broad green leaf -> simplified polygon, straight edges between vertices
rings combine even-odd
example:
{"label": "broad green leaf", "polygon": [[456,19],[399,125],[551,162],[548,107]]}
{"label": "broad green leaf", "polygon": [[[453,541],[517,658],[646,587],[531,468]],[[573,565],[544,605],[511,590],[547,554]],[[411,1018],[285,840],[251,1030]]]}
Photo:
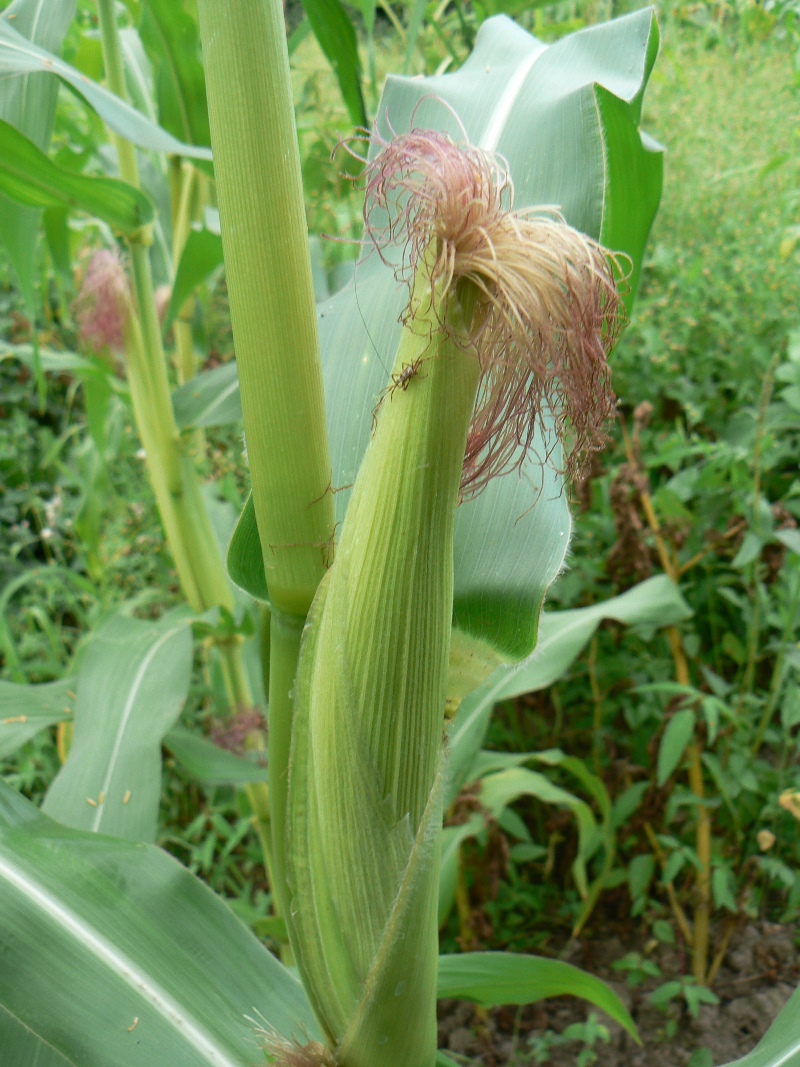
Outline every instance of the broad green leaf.
{"label": "broad green leaf", "polygon": [[0,119],[0,189],[6,196],[19,203],[35,208],[49,208],[66,206],[74,210],[81,210],[97,217],[123,233],[132,234],[154,217],[153,206],[146,195],[136,188],[116,179],[86,176],[58,166],[12,126]]}
{"label": "broad green leaf", "polygon": [[43,214],[43,227],[47,243],[52,259],[54,268],[69,285],[73,281],[71,264],[70,241],[70,233],[68,220],[69,214],[68,209],[61,207],[53,207],[45,210]]}
{"label": "broad green leaf", "polygon": [[[22,132],[43,152],[49,147],[55,114],[58,86],[54,80],[42,74],[28,73],[23,77],[3,80],[0,84],[0,117]],[[66,32],[75,14],[76,0],[14,0],[0,16],[0,34],[13,23],[16,36],[54,52],[60,52]],[[35,310],[34,272],[40,214],[38,209],[13,205],[0,193],[0,235],[16,273],[29,315]]]}
{"label": "broad green leaf", "polygon": [[250,492],[238,521],[228,550],[227,559],[228,574],[232,582],[259,601],[267,603],[269,598],[252,494]]}
{"label": "broad green leaf", "polygon": [[798,989],[784,1007],[754,1050],[747,1055],[727,1065],[727,1067],[800,1067],[800,989]]}
{"label": "broad green leaf", "polygon": [[210,148],[184,144],[118,97],[93,81],[53,54],[28,41],[11,27],[4,18],[0,18],[0,76],[23,75],[39,72],[55,75],[73,87],[97,113],[111,129],[141,148],[203,161],[211,161]]}
{"label": "broad green leaf", "polygon": [[27,685],[0,681],[0,758],[5,758],[38,733],[42,729],[70,718],[74,699],[75,679],[64,679],[59,681],[37,685]]}
{"label": "broad green leaf", "polygon": [[0,1063],[21,1067],[69,1067],[69,1061],[51,1046],[38,1037],[16,1018],[4,1009],[0,1007]]}
{"label": "broad green leaf", "polygon": [[186,771],[203,784],[214,785],[243,785],[254,782],[265,782],[267,778],[267,768],[254,761],[240,757],[219,747],[209,740],[181,727],[175,727],[165,735],[163,742],[165,746]]}
{"label": "broad green leaf", "polygon": [[197,27],[193,18],[178,3],[165,3],[161,0],[144,0],[140,32],[143,41],[153,59],[156,70],[156,89],[159,117],[162,126],[179,140],[196,145],[210,145],[210,136],[204,72],[201,64]]}
{"label": "broad green leaf", "polygon": [[691,610],[675,584],[664,575],[648,579],[620,595],[588,607],[544,614],[542,618],[539,643],[535,654],[529,661],[509,670],[507,679],[497,699],[509,699],[520,694],[545,688],[562,676],[586,645],[604,618],[632,626],[664,627],[690,618]]}
{"label": "broad green leaf", "polygon": [[42,810],[68,826],[143,841],[155,840],[161,788],[161,740],[180,714],[191,678],[192,644],[189,622],[183,613],[172,613],[157,623],[140,621],[120,614],[111,617],[92,637],[77,678],[73,740],[68,759],[49,788]]}
{"label": "broad green leaf", "polygon": [[460,847],[466,840],[477,837],[486,827],[486,818],[479,813],[471,816],[467,822],[454,826],[445,826],[442,832],[440,844],[441,850],[439,881],[438,921],[440,929],[449,915],[455,901]]}
{"label": "broad green leaf", "polygon": [[256,1025],[270,1025],[285,1036],[317,1036],[316,1026],[299,982],[270,954],[211,891],[166,854],[152,846],[70,830],[50,820],[7,786],[0,783],[0,952],[0,1006],[75,1067],[245,1067],[262,1061]]}
{"label": "broad green leaf", "polygon": [[[223,425],[241,418],[240,396],[235,362],[230,362],[196,376],[174,391],[172,399],[176,422],[180,429],[189,429]],[[232,571],[231,580],[238,581]]]}
{"label": "broad green leaf", "polygon": [[[74,352],[40,348],[39,353],[39,359],[42,369],[56,374],[67,373],[77,373],[83,376],[98,374],[109,375],[109,370],[107,365],[98,360],[93,360]],[[0,362],[9,359],[17,359],[29,367],[34,367],[34,353],[31,345],[8,345],[0,348]]]}
{"label": "broad green leaf", "polygon": [[302,0],[304,9],[322,50],[335,72],[346,107],[354,126],[365,127],[368,123],[361,87],[361,67],[355,30],[346,11],[339,0]]}
{"label": "broad green leaf", "polygon": [[523,1005],[558,996],[568,995],[580,997],[604,1011],[638,1041],[635,1023],[617,995],[601,980],[563,961],[525,955],[500,952],[486,952],[439,956],[438,998],[471,999],[486,1008],[509,1004]]}
{"label": "broad green leaf", "polygon": [[[190,233],[185,245],[177,269],[163,328],[165,332],[171,327],[187,299],[201,283],[205,281],[215,269],[223,263],[221,236],[207,229],[193,230]],[[241,417],[241,405],[239,400],[237,383],[236,392],[237,412],[232,422]]]}
{"label": "broad green leaf", "polygon": [[657,765],[657,781],[659,786],[663,785],[677,767],[693,735],[695,724],[695,712],[690,708],[685,708],[676,712],[669,721],[664,731],[659,749]]}
{"label": "broad green leaf", "polygon": [[533,656],[517,665],[499,667],[483,685],[463,701],[450,727],[450,743],[449,747],[451,780],[449,799],[453,798],[463,784],[482,745],[494,704],[500,700],[547,687],[564,674],[605,617],[628,625],[667,626],[686,618],[692,613],[675,584],[663,575],[649,579],[623,594],[587,608],[558,612],[545,612],[541,620],[539,642]]}
{"label": "broad green leaf", "polygon": [[[655,57],[658,37],[652,11],[644,11],[582,31],[547,47],[502,16],[488,21],[481,28],[472,56],[458,73],[428,78],[389,78],[378,111],[383,133],[427,127],[447,130],[456,140],[464,139],[454,111],[472,143],[500,154],[508,162],[519,208],[558,204],[569,223],[633,259],[634,281],[661,189],[661,151],[639,133],[642,97]],[[482,495],[460,507],[456,525],[454,626],[513,660],[528,656],[536,644],[539,615],[545,592],[562,565],[570,533],[569,512],[560,476],[531,459],[516,473],[495,480]],[[348,492],[371,434],[372,414],[395,356],[405,298],[391,267],[372,255],[357,267],[354,281],[319,309],[333,474],[338,519],[345,514]],[[245,512],[234,537],[229,558],[231,569],[253,581],[253,591],[264,588],[260,550]],[[646,187],[632,188],[626,176],[631,169]]]}
{"label": "broad green leaf", "polygon": [[126,84],[131,102],[136,109],[147,116],[152,122],[157,123],[158,119],[154,103],[154,90],[152,69],[138,32],[130,26],[120,30],[120,42],[122,50]]}

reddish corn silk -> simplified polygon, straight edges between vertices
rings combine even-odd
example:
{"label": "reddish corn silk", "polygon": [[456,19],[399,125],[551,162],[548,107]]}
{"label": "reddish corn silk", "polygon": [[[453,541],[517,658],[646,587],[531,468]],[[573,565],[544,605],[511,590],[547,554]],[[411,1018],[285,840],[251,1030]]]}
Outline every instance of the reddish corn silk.
{"label": "reddish corn silk", "polygon": [[[588,454],[603,447],[605,422],[616,413],[607,357],[617,338],[625,316],[614,277],[625,277],[619,258],[567,224],[557,210],[549,206],[513,211],[513,185],[503,160],[470,145],[456,145],[445,133],[417,129],[384,143],[374,131],[382,150],[365,168],[366,194],[364,213],[367,236],[382,257],[409,286],[434,241],[436,254],[430,284],[452,293],[460,283],[470,283],[477,298],[464,344],[477,349],[482,378],[468,437],[461,484],[461,499],[475,496],[494,477],[519,469],[536,447],[537,430],[546,446],[542,462],[548,461],[559,443],[565,448],[565,473],[575,477]],[[402,320],[409,325],[414,314],[410,306]],[[389,254],[392,247],[401,249],[399,262]]]}
{"label": "reddish corn silk", "polygon": [[80,336],[83,342],[97,353],[107,348],[118,352],[123,350],[125,345],[125,327],[132,310],[130,286],[119,251],[103,249],[94,253],[89,262],[81,289],[74,306]]}

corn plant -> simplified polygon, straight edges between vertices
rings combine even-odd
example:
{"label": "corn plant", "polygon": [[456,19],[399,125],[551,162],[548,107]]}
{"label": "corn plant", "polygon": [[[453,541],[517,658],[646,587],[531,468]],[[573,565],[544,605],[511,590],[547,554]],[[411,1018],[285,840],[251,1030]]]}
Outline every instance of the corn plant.
{"label": "corn plant", "polygon": [[[117,273],[107,289],[131,365],[131,389],[164,522],[192,611],[179,611],[145,633],[131,620],[111,620],[101,634],[107,650],[138,644],[131,671],[107,691],[121,722],[99,790],[79,776],[93,755],[88,730],[78,728],[63,771],[78,782],[54,787],[43,814],[5,786],[0,790],[0,892],[5,966],[0,975],[0,1049],[14,1065],[209,1064],[429,1064],[450,1062],[436,1049],[435,998],[461,995],[487,1007],[571,992],[586,997],[632,1031],[626,1009],[601,982],[559,961],[495,953],[437,956],[442,812],[447,788],[474,763],[488,693],[510,692],[537,644],[542,601],[565,556],[570,527],[561,474],[597,445],[613,403],[606,360],[620,317],[619,276],[634,288],[660,187],[660,153],[638,130],[644,87],[655,59],[657,32],[649,11],[575,36],[548,49],[503,18],[485,23],[470,62],[455,76],[388,82],[366,157],[365,256],[350,287],[315,309],[282,15],[278,4],[199,0],[214,166],[253,491],[230,546],[229,571],[239,584],[269,605],[269,821],[260,819],[272,879],[301,980],[262,947],[213,894],[178,865],[127,826],[125,777],[147,760],[152,798],[160,738],[181,703],[190,620],[233,597],[212,556],[209,522],[169,404],[147,243],[154,210],[139,186],[132,144],[207,164],[204,154],[124,104],[121,50],[113,5],[99,2],[109,93],[15,30],[12,16],[24,15],[34,36],[43,5],[17,0],[0,21],[0,64],[28,90],[60,77],[84,96],[116,133],[122,182],[65,181],[43,151],[8,124],[2,190],[33,209],[58,204],[92,210],[129,237],[134,288]],[[8,717],[18,736],[64,717],[63,698],[85,709],[104,691],[104,646],[94,643],[81,665],[74,697],[63,682],[20,698],[31,713]],[[790,1062],[798,1025],[788,1008],[747,1067]],[[157,694],[170,709],[158,723],[144,719]],[[83,788],[85,811],[76,821],[69,807]],[[234,701],[242,669],[228,659]],[[189,187],[191,170],[173,165],[172,174]],[[52,6],[65,26],[73,8]],[[215,631],[223,657],[234,647]]]}

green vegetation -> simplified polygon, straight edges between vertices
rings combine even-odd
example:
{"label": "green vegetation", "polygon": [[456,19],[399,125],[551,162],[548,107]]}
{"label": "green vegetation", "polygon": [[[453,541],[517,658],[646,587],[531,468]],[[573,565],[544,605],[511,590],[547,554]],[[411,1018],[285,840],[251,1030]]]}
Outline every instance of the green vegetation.
{"label": "green vegetation", "polygon": [[[83,829],[116,836],[113,877],[147,877],[131,895],[144,949],[69,896],[77,917],[146,972],[166,938],[185,938],[162,988],[195,983],[192,941],[213,921],[221,975],[186,1005],[215,1024],[165,1046],[176,1064],[251,1062],[257,1026],[269,1055],[283,1056],[277,1035],[334,1043],[345,1067],[371,1062],[377,1037],[360,1018],[363,974],[329,969],[360,939],[359,856],[369,854],[392,903],[391,869],[375,824],[311,860],[316,829],[306,811],[336,804],[369,812],[373,787],[358,771],[367,742],[349,731],[353,691],[378,693],[363,713],[385,778],[415,774],[393,730],[408,687],[433,705],[447,688],[448,720],[424,727],[433,768],[446,729],[449,780],[432,771],[407,803],[421,838],[402,863],[424,865],[404,904],[418,929],[440,927],[439,996],[473,998],[484,1009],[574,991],[630,1029],[628,1012],[602,983],[552,958],[572,936],[594,937],[606,920],[641,924],[649,942],[680,946],[682,973],[664,974],[644,950],[621,956],[614,968],[666,1015],[666,1033],[718,1000],[712,989],[732,936],[749,920],[794,924],[800,917],[800,340],[797,206],[800,171],[797,13],[791,5],[671,5],[660,15],[662,48],[646,94],[641,126],[666,147],[663,199],[642,258],[659,180],[620,134],[610,149],[639,179],[614,216],[567,203],[568,221],[630,257],[640,277],[630,324],[611,358],[619,415],[606,446],[569,490],[574,529],[565,568],[549,589],[536,644],[539,606],[567,545],[524,533],[527,509],[567,524],[560,476],[479,502],[473,534],[455,531],[455,624],[444,686],[453,590],[442,577],[439,599],[398,600],[397,617],[424,619],[397,657],[395,683],[385,668],[406,631],[387,620],[385,586],[359,596],[360,613],[339,636],[354,578],[414,563],[389,535],[365,562],[340,528],[373,423],[390,410],[393,438],[376,437],[350,519],[371,527],[390,508],[374,495],[382,477],[411,485],[399,462],[415,391],[441,389],[439,369],[396,350],[402,291],[374,252],[359,262],[363,197],[358,164],[339,145],[365,114],[400,130],[422,123],[451,128],[447,82],[437,82],[445,107],[425,97],[426,83],[382,84],[387,72],[452,73],[468,58],[483,20],[506,10],[548,44],[621,12],[615,4],[517,4],[307,6],[307,19],[289,11],[291,75],[311,257],[307,257],[299,201],[278,213],[246,175],[283,166],[285,129],[265,130],[283,87],[272,83],[240,128],[225,122],[236,31],[213,54],[207,27],[224,16],[222,0],[195,3],[100,5],[81,0],[46,47],[95,83],[103,80],[118,31],[123,65],[112,88],[188,148],[183,160],[155,149],[155,126],[140,131],[61,88],[50,139],[25,129],[12,94],[0,92],[0,115],[23,130],[62,172],[23,147],[0,168],[5,249],[0,270],[0,777],[68,830],[55,830],[10,791],[0,793],[0,834],[13,868],[28,818],[51,852],[19,852],[43,892],[107,878]],[[124,245],[134,284],[122,346],[86,344],[81,291],[94,251]],[[435,957],[422,933],[411,971],[398,950],[373,984],[419,980],[421,1045],[397,1053],[399,1065],[432,1058]],[[0,983],[0,1037],[26,1067],[52,1037],[24,1014],[21,997]],[[577,1064],[601,1062],[609,1030],[593,1011],[587,1022],[535,1039],[525,1063],[546,1063],[563,1044],[578,1041]],[[355,933],[290,897],[337,876],[353,904]],[[309,999],[199,885],[142,842],[157,844],[212,888],[283,963],[298,962]],[[503,134],[520,207],[531,207],[551,174],[525,171],[522,129]],[[791,1005],[747,1067],[768,1067],[800,1040]],[[61,1044],[52,1067],[95,1065],[113,1034],[99,1031],[90,1044]],[[322,586],[294,691],[300,633],[316,587],[333,560],[332,522],[344,562]],[[42,199],[13,205],[12,164],[36,175]],[[13,242],[38,203],[42,238],[32,261]],[[348,640],[380,658],[339,679],[339,657]],[[331,456],[324,433],[311,284],[318,304]],[[238,1014],[255,986],[264,1017],[239,1030],[217,1020]],[[333,767],[303,749],[321,713]],[[423,543],[433,509],[404,518],[402,542]],[[577,150],[598,196],[615,187],[584,146]],[[105,988],[104,970],[88,955],[71,957],[92,991]],[[292,305],[261,299],[280,276],[292,279]],[[490,558],[507,568],[502,592],[480,586]],[[429,316],[428,331],[462,322],[461,304]],[[198,58],[201,28],[206,38],[211,134]],[[159,287],[175,287],[162,347]],[[546,110],[530,128],[544,138],[564,120]],[[55,967],[62,933],[54,924],[42,965]],[[443,574],[451,559],[449,518],[442,515]],[[247,63],[257,90],[263,57],[255,47]],[[30,17],[28,0],[16,0],[4,14]],[[378,907],[369,924],[382,935],[387,916]],[[204,157],[214,135],[216,182]],[[467,130],[480,113],[459,102]],[[28,1050],[20,1021],[42,1040]],[[243,400],[232,372],[235,339]],[[264,730],[269,702],[270,781]]]}

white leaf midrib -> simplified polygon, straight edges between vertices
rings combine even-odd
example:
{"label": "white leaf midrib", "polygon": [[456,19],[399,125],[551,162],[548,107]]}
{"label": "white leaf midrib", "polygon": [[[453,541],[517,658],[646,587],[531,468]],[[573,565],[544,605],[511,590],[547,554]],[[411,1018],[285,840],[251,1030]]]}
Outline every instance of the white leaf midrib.
{"label": "white leaf midrib", "polygon": [[[161,636],[150,648],[140,664],[128,693],[123,709],[103,782],[99,794],[104,799],[108,797],[115,769],[122,747],[122,743],[134,705],[148,669],[158,652],[168,640],[183,630],[186,624],[182,622],[180,626],[174,627]],[[98,803],[90,828],[94,832],[99,831],[106,803]]]}
{"label": "white leaf midrib", "polygon": [[88,924],[84,919],[58,900],[10,859],[7,855],[0,855],[0,878],[23,894],[29,905],[35,905],[64,931],[71,935],[81,947],[137,993],[152,1008],[194,1049],[204,1057],[202,1062],[213,1067],[241,1067],[241,1061],[234,1059],[208,1034],[197,1020],[190,1016],[172,996],[128,957]]}

